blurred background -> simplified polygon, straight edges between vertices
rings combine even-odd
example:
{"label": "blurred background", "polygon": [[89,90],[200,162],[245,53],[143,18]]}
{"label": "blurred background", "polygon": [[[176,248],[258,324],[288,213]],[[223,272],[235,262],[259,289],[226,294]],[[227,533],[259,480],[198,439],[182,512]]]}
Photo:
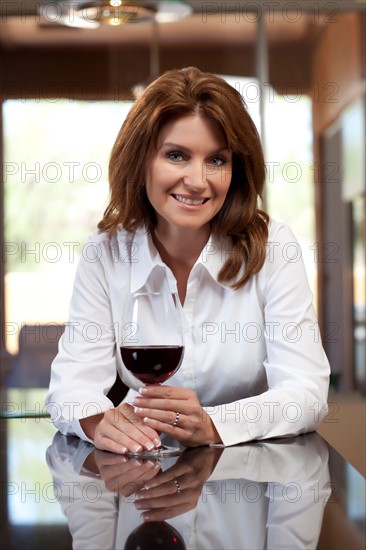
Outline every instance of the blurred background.
{"label": "blurred background", "polygon": [[66,320],[75,270],[86,239],[101,218],[108,199],[108,159],[114,139],[133,101],[147,84],[165,70],[193,65],[222,76],[242,94],[262,136],[267,168],[265,206],[271,216],[290,225],[300,242],[320,324],[314,327],[314,339],[321,337],[332,367],[332,388],[340,392],[365,395],[365,1],[312,2],[166,1],[85,0],[38,1],[24,0],[0,3],[0,153],[2,157],[0,227],[2,242],[2,270],[0,276],[1,366],[2,384],[10,393],[14,413],[23,412],[25,387],[37,414],[42,412],[44,395],[49,379],[49,367]]}

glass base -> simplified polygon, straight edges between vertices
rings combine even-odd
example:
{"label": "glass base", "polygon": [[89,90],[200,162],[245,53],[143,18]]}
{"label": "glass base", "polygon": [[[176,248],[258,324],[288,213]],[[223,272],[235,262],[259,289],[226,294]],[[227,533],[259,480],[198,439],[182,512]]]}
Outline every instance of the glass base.
{"label": "glass base", "polygon": [[163,457],[178,456],[183,452],[184,448],[175,447],[171,447],[163,445],[159,448],[151,451],[144,450],[140,452],[135,452],[129,451],[127,454],[128,457],[147,458],[153,458],[158,459]]}

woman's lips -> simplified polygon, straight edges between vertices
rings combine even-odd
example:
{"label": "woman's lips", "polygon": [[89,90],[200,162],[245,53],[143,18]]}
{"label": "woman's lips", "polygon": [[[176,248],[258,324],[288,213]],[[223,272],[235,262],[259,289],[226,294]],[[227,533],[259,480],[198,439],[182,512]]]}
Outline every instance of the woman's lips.
{"label": "woman's lips", "polygon": [[194,198],[190,198],[186,196],[177,194],[172,194],[173,198],[175,198],[177,201],[190,206],[198,206],[202,205],[209,200],[207,197]]}

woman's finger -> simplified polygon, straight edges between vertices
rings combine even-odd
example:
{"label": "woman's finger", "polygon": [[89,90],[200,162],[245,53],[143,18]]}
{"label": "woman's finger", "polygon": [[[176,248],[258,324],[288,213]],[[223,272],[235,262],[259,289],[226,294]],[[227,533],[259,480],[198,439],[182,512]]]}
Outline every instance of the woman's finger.
{"label": "woman's finger", "polygon": [[177,426],[173,426],[172,424],[165,423],[148,417],[144,417],[143,420],[144,424],[145,424],[157,431],[164,433],[173,438],[174,438],[183,443],[185,438],[189,437],[189,436],[184,429]]}
{"label": "woman's finger", "polygon": [[136,414],[136,408],[146,408],[159,410],[164,411],[180,411],[188,414],[190,409],[194,406],[195,402],[193,400],[183,399],[166,399],[154,398],[136,397],[133,402],[134,407],[134,411]]}
{"label": "woman's finger", "polygon": [[117,416],[117,423],[120,419],[123,422],[125,418],[129,424],[133,424],[138,429],[148,438],[155,443],[155,446],[158,447],[162,444],[161,443],[159,435],[156,431],[145,425],[141,422],[141,418],[135,414],[134,407],[129,404],[124,404],[117,409],[122,415],[122,419]]}
{"label": "woman's finger", "polygon": [[[115,409],[106,412],[102,420],[96,428],[94,442],[99,449],[107,450],[118,453],[126,453],[130,451],[134,453],[138,453],[144,450],[150,451],[160,446],[161,442],[157,432],[148,426],[144,426],[140,420],[130,414],[130,418],[125,417],[120,410]],[[150,439],[146,434],[148,433],[154,439]]]}
{"label": "woman's finger", "polygon": [[171,410],[163,410],[135,407],[135,412],[142,420],[146,417],[156,420],[165,424],[169,424],[173,426],[177,426],[179,424],[180,427],[184,427],[184,418],[188,418],[178,411],[174,412]]}
{"label": "woman's finger", "polygon": [[127,496],[135,493],[143,486],[146,481],[157,475],[160,469],[160,464],[156,461],[146,461],[142,463],[140,460],[132,459],[133,464],[129,471],[106,480],[102,477],[108,490]]}
{"label": "woman's finger", "polygon": [[179,493],[175,490],[173,494],[163,496],[154,498],[145,499],[141,499],[135,500],[134,504],[137,510],[149,510],[162,508],[176,506],[191,500],[191,495],[187,493],[188,494]]}
{"label": "woman's finger", "polygon": [[193,507],[191,502],[187,502],[181,503],[172,506],[168,506],[158,509],[150,509],[146,511],[142,512],[141,516],[144,521],[162,521],[166,520],[171,519],[188,511],[192,509]]}
{"label": "woman's finger", "polygon": [[178,479],[185,475],[187,470],[187,466],[183,463],[179,464],[178,461],[175,465],[165,471],[160,473],[158,477],[150,481],[144,485],[144,490],[151,489],[172,481],[175,479]]}
{"label": "woman's finger", "polygon": [[147,397],[164,399],[173,399],[184,400],[188,399],[193,395],[195,395],[193,391],[189,389],[174,386],[164,385],[150,385],[141,387],[139,391],[139,395],[134,398]]}
{"label": "woman's finger", "polygon": [[119,458],[119,462],[112,465],[103,464],[99,466],[99,470],[101,478],[105,481],[109,481],[118,478],[122,477],[128,480],[132,478],[136,478],[143,473],[143,467],[147,465],[147,461],[138,460],[134,459],[130,459],[126,457],[121,457],[121,455],[114,455]]}

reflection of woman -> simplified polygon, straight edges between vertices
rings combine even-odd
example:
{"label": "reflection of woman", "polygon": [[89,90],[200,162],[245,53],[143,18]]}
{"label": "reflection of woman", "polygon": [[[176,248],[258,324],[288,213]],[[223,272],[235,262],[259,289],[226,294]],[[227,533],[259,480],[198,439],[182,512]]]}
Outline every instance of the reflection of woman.
{"label": "reflection of woman", "polygon": [[[296,239],[286,226],[269,219],[256,205],[263,188],[265,169],[260,140],[239,93],[218,77],[190,68],[168,72],[151,84],[130,111],[113,148],[110,164],[111,199],[99,228],[86,247],[77,273],[70,318],[53,366],[47,406],[58,428],[65,434],[75,434],[94,443],[98,448],[118,452],[149,450],[160,445],[160,432],[172,436],[186,446],[220,443],[230,445],[255,439],[293,435],[313,430],[326,412],[329,367],[318,336],[310,292]],[[114,410],[107,394],[118,373],[128,387],[138,390],[138,383],[122,364],[116,342],[126,293],[140,289],[178,292],[184,310],[185,352],[182,368],[170,380],[169,386],[143,388],[139,394],[131,390],[125,402]]]}
{"label": "reflection of woman", "polygon": [[[153,522],[165,521],[179,532],[187,548],[316,548],[321,528],[323,512],[330,491],[327,446],[317,433],[283,441],[266,442],[224,449],[201,448],[186,451],[177,459],[164,459],[162,472],[145,462],[122,458],[118,455],[94,450],[85,442],[57,434],[52,445],[47,452],[47,460],[52,473],[58,499],[68,520],[75,548],[123,548],[131,532],[138,528],[144,519]],[[98,474],[88,472],[89,468]]]}

